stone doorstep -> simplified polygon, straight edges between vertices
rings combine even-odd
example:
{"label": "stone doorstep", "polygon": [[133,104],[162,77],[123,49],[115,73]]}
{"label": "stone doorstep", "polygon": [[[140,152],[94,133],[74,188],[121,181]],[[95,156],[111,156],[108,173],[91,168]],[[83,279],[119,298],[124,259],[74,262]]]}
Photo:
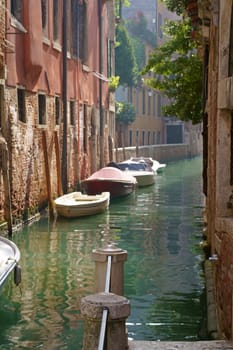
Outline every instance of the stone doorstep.
{"label": "stone doorstep", "polygon": [[233,350],[233,343],[228,341],[220,340],[218,341],[207,341],[185,342],[163,342],[157,341],[153,342],[147,341],[149,342],[141,341],[129,341],[129,346],[128,350]]}

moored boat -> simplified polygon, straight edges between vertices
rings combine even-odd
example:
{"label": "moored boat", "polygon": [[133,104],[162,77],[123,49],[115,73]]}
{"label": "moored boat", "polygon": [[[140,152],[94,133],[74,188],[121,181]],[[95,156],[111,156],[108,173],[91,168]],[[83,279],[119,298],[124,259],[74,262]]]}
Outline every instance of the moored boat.
{"label": "moored boat", "polygon": [[88,216],[97,214],[102,212],[108,209],[110,201],[110,192],[103,192],[99,194],[94,195],[90,195],[79,192],[71,192],[73,193],[66,194],[55,199],[55,206],[57,214],[60,216],[68,218],[74,218],[84,216]]}
{"label": "moored boat", "polygon": [[159,161],[155,160],[150,157],[132,157],[131,156],[130,161],[144,162],[149,165],[150,165],[154,172],[155,171],[157,173],[161,173],[164,169],[166,166],[166,164],[164,163],[160,163]]}
{"label": "moored boat", "polygon": [[132,176],[123,172],[119,169],[112,167],[104,167],[91,175],[91,176],[85,179],[81,182],[81,186],[83,191],[88,194],[97,194],[105,191],[110,192],[111,198],[122,197],[131,194],[135,189],[137,184],[137,180]]}
{"label": "moored boat", "polygon": [[14,275],[15,283],[18,285],[21,281],[21,271],[19,265],[18,267],[18,263],[20,259],[20,252],[17,246],[10,240],[4,237],[0,237],[0,288],[14,270]]}
{"label": "moored boat", "polygon": [[153,185],[155,182],[155,173],[149,164],[148,164],[144,162],[128,160],[129,161],[125,161],[118,163],[116,163],[116,166],[121,170],[131,175],[136,178],[138,187],[143,187]]}

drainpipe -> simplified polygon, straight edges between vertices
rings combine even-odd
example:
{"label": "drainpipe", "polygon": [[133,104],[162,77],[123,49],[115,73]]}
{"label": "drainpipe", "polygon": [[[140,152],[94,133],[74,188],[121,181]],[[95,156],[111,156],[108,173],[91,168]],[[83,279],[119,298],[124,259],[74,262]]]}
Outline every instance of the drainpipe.
{"label": "drainpipe", "polygon": [[69,3],[65,0],[63,0],[63,12],[62,33],[62,48],[63,64],[62,71],[63,69],[62,86],[62,92],[63,112],[63,133],[62,154],[62,180],[63,194],[67,193],[67,3]]}
{"label": "drainpipe", "polygon": [[[102,81],[100,77],[99,79],[99,103],[100,123],[100,168],[104,167],[104,112],[102,104],[102,98],[103,100],[102,91]],[[102,38],[102,0],[98,0],[98,11],[99,31],[99,72],[101,75],[102,71],[102,63],[103,65],[102,58],[102,45],[103,47]]]}

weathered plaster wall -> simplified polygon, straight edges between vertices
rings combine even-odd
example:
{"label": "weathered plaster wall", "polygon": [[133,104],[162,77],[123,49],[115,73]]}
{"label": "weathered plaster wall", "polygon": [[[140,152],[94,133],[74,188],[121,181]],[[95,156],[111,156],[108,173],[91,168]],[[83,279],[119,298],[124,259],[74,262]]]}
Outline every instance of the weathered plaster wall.
{"label": "weathered plaster wall", "polygon": [[[5,1],[0,0],[0,44],[0,74],[2,59],[6,58],[6,80],[2,81],[0,76],[0,82],[4,87],[3,99],[5,113],[1,113],[1,117],[3,140],[8,144],[10,161],[9,166],[12,203],[12,213],[15,218],[23,218],[47,204],[48,200],[48,177],[51,183],[51,198],[57,197],[60,189],[61,167],[57,159],[62,160],[63,135],[63,110],[62,106],[64,86],[63,81],[62,23],[62,2],[58,12],[58,38],[54,38],[53,32],[54,24],[53,0],[46,1],[46,13],[47,29],[42,28],[41,14],[41,4],[34,4],[34,0],[27,1],[22,9],[22,17],[19,23],[11,14],[10,2],[6,3],[7,9],[4,7]],[[87,13],[88,39],[84,42],[88,45],[87,56],[85,61],[73,54],[72,48],[68,47],[67,62],[67,163],[68,191],[77,188],[80,179],[88,176],[99,167],[101,156],[107,163],[111,152],[109,139],[113,140],[114,132],[114,98],[109,99],[107,75],[108,71],[108,38],[114,43],[115,23],[113,1],[102,2],[101,14],[103,31],[102,36],[103,63],[100,70],[99,32],[98,1],[87,2],[88,9]],[[38,94],[44,94],[46,102],[46,122],[39,123]],[[104,155],[100,154],[100,82],[102,87],[103,129]],[[17,92],[19,87],[25,95],[25,117],[23,123],[19,117],[19,108]],[[0,176],[0,222],[4,215],[4,194],[2,180]],[[48,155],[49,176],[46,177],[45,164],[45,149]],[[56,97],[59,101],[60,107],[59,122],[56,121]],[[71,45],[71,41],[70,25],[68,25],[68,45]],[[5,48],[5,38],[10,42],[11,50]],[[71,122],[71,101],[74,107],[73,117]],[[44,135],[46,139],[46,147],[43,146]],[[7,34],[5,30],[5,18],[7,22]],[[70,10],[67,15],[71,16]]]}
{"label": "weathered plaster wall", "polygon": [[232,253],[233,249],[233,221],[232,216],[233,212],[232,208],[228,205],[230,198],[232,187],[230,179],[231,175],[232,160],[232,138],[231,134],[232,122],[233,94],[232,96],[232,78],[229,74],[229,61],[230,45],[231,25],[232,1],[226,0],[217,0],[212,2],[211,13],[211,19],[209,43],[208,98],[206,106],[206,110],[208,114],[208,166],[207,170],[208,178],[208,188],[206,202],[207,226],[207,238],[211,248],[211,253],[215,259],[212,260],[214,275],[218,328],[218,336],[232,339],[233,330],[232,325],[233,308],[232,304],[233,290],[233,257]]}

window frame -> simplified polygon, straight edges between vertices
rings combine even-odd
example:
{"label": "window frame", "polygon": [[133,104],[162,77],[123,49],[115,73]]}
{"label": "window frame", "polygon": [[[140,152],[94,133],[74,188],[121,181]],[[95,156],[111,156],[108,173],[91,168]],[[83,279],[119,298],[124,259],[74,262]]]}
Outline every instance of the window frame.
{"label": "window frame", "polygon": [[38,93],[38,125],[44,126],[47,124],[46,111],[47,113],[46,98],[46,94],[44,93]]}
{"label": "window frame", "polygon": [[17,87],[17,105],[18,111],[17,116],[18,114],[18,120],[24,123],[28,122],[27,121],[26,108],[26,94],[25,89],[21,87]]}

